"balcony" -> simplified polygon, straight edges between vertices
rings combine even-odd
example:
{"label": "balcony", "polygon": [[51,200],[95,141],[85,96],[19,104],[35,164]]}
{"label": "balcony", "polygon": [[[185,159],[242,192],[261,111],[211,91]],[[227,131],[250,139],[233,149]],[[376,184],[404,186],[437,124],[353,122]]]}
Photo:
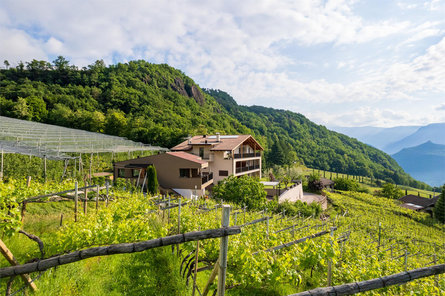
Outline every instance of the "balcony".
{"label": "balcony", "polygon": [[201,180],[202,178],[202,184],[203,184],[213,179],[213,173],[208,173],[210,174],[202,175]]}
{"label": "balcony", "polygon": [[236,173],[239,173],[249,171],[255,170],[260,168],[260,165],[258,164],[250,166],[238,167],[236,169]]}
{"label": "balcony", "polygon": [[254,153],[235,154],[234,153],[234,157],[235,159],[246,158],[257,157],[261,157],[261,153],[262,152],[258,151]]}

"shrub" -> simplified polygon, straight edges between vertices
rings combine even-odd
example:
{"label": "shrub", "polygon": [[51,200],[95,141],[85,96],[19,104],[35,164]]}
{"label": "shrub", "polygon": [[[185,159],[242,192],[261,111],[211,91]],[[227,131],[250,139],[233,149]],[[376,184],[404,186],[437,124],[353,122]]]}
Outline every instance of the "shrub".
{"label": "shrub", "polygon": [[213,187],[213,198],[235,203],[239,205],[246,205],[250,209],[263,209],[267,201],[266,196],[266,192],[264,189],[264,185],[257,180],[259,179],[248,176],[234,177],[236,176],[230,176],[222,181],[217,185]]}

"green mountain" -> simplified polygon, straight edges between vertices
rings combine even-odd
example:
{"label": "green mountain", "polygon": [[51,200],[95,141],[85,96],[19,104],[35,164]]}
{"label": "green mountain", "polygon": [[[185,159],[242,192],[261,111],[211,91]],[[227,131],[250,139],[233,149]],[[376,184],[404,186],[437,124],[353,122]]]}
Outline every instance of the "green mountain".
{"label": "green mountain", "polygon": [[302,115],[294,112],[258,106],[241,106],[228,94],[220,90],[214,90],[206,89],[205,91],[216,99],[227,111],[244,125],[251,129],[256,133],[265,136],[270,148],[269,153],[273,155],[273,141],[283,141],[285,146],[282,150],[291,152],[295,150],[297,157],[310,167],[337,172],[347,172],[351,174],[366,176],[373,176],[377,178],[391,180],[399,184],[408,184],[418,186],[424,186],[406,174],[393,158],[387,154],[373,147],[362,143],[355,139],[330,130],[323,126],[315,124]]}
{"label": "green mountain", "polygon": [[310,121],[302,115],[293,112],[257,106],[248,107],[240,106],[227,94],[221,91],[208,90],[204,93],[193,80],[180,71],[164,64],[157,65],[142,61],[134,61],[124,64],[120,63],[106,67],[102,60],[81,69],[71,65],[62,56],[51,63],[34,60],[25,64],[21,63],[14,68],[0,70],[0,115],[54,124],[126,137],[133,140],[168,147],[175,145],[188,135],[220,132],[228,134],[238,133],[254,135],[266,149],[266,160],[268,164],[284,164],[302,160],[306,165],[316,168],[389,180],[402,184],[420,187],[426,186],[407,175],[389,155],[349,137],[329,130]]}
{"label": "green mountain", "polygon": [[393,155],[394,159],[409,173],[416,178],[433,186],[442,186],[445,182],[445,145],[436,144],[429,141],[415,147],[405,148]]}

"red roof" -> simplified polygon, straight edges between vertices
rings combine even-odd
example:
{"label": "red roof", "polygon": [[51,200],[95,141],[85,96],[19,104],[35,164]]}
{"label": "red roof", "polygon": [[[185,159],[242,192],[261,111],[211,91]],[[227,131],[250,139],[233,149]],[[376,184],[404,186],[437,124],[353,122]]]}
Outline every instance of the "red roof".
{"label": "red roof", "polygon": [[251,143],[253,147],[257,150],[264,150],[262,146],[250,135],[220,135],[220,141],[217,141],[216,136],[204,136],[195,136],[171,148],[172,151],[186,151],[191,150],[193,145],[208,145],[212,146],[211,151],[230,151],[235,149],[242,144],[247,141]]}
{"label": "red roof", "polygon": [[179,152],[167,152],[165,153],[179,158],[180,158],[197,163],[201,164],[205,164],[208,162],[203,160],[202,159],[202,158],[198,156],[188,153],[181,151],[177,151]]}

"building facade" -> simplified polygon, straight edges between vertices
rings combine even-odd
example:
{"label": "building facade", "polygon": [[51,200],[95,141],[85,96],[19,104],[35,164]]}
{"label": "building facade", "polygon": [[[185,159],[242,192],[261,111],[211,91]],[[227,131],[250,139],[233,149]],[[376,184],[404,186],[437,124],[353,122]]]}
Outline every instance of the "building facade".
{"label": "building facade", "polygon": [[206,135],[199,136],[195,136],[170,149],[173,151],[180,152],[184,152],[201,157],[201,159],[207,161],[209,165],[209,172],[213,173],[213,179],[215,184],[230,175],[239,176],[245,175],[254,176],[261,178],[262,165],[261,160],[263,148],[251,135],[221,135],[218,134],[210,136]]}

